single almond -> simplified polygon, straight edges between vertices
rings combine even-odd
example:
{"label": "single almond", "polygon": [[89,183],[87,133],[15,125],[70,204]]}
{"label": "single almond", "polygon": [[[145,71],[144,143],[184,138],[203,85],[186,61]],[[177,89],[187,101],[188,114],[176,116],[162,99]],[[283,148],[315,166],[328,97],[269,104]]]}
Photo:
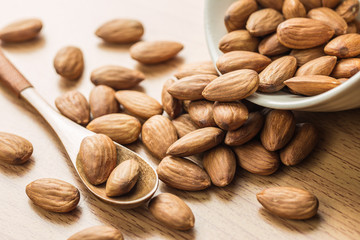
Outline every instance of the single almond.
{"label": "single almond", "polygon": [[54,67],[57,73],[63,77],[70,80],[76,80],[80,78],[83,72],[84,66],[84,61],[82,51],[77,47],[72,46],[68,46],[60,49],[57,53],[54,59]]}
{"label": "single almond", "polygon": [[122,233],[117,229],[110,226],[103,225],[101,226],[96,226],[87,228],[76,233],[69,237],[67,240],[93,240],[98,239],[98,240],[102,239],[107,240],[122,240],[124,239]]}
{"label": "single almond", "polygon": [[335,33],[335,35],[341,35],[346,33],[347,31],[348,26],[344,19],[337,13],[333,10],[329,8],[326,7],[323,7],[319,8],[313,9],[308,12],[308,17],[312,19],[318,20],[328,25],[329,26],[334,29]]}
{"label": "single almond", "polygon": [[119,112],[119,105],[115,98],[115,91],[111,88],[107,86],[103,85],[99,85],[99,86],[94,87],[90,94],[89,100],[90,108],[93,118],[95,118],[108,114],[115,113]]}
{"label": "single almond", "polygon": [[248,111],[245,105],[240,102],[231,102],[227,103],[219,102],[215,102],[213,106],[213,117],[215,122],[221,129],[226,130],[234,130],[238,128],[244,124],[248,118]]}
{"label": "single almond", "polygon": [[355,0],[345,0],[341,2],[336,9],[336,11],[346,22],[350,22],[354,20],[358,14],[359,10],[359,1]]}
{"label": "single almond", "polygon": [[264,8],[272,8],[280,12],[281,12],[284,0],[257,0],[257,1],[260,5],[261,6]]}
{"label": "single almond", "polygon": [[347,59],[341,59],[336,65],[332,73],[331,74],[332,77],[337,78],[349,78],[356,74],[360,69],[360,58],[349,58]]}
{"label": "single almond", "polygon": [[176,129],[172,122],[167,118],[161,115],[155,115],[150,118],[143,124],[141,136],[142,136],[142,141],[144,144],[153,155],[160,160],[166,156],[166,152],[170,145],[171,145],[178,139]]}
{"label": "single almond", "polygon": [[274,56],[286,53],[291,50],[290,49],[284,46],[278,41],[276,32],[275,33],[271,35],[266,37],[260,42],[258,50],[261,54],[269,56]]}
{"label": "single almond", "polygon": [[131,46],[130,50],[130,56],[134,59],[144,64],[155,64],[164,62],[173,58],[183,49],[183,45],[181,43],[173,41],[141,41]]}
{"label": "single almond", "polygon": [[340,58],[348,58],[358,56],[360,53],[360,48],[358,47],[360,43],[360,34],[355,33],[353,34],[348,34],[342,35],[337,37],[332,40],[325,46],[324,51],[326,54],[336,56]]}
{"label": "single almond", "polygon": [[307,157],[317,144],[318,140],[318,132],[314,125],[310,123],[302,123],[296,125],[296,128],[294,136],[290,142],[289,142],[285,148],[281,149],[280,154],[280,158],[283,164],[287,166],[291,166],[295,165],[299,163]]}
{"label": "single almond", "polygon": [[78,156],[81,164],[82,169],[87,179],[91,184],[96,185],[106,182],[106,181],[113,170],[116,166],[117,162],[117,152],[116,147],[112,140],[107,136],[103,134],[97,134],[90,136],[86,137],[82,140]]}
{"label": "single almond", "polygon": [[274,61],[265,68],[259,75],[259,85],[258,90],[262,92],[275,92],[281,90],[285,86],[284,81],[294,76],[297,68],[296,58],[292,56],[284,56]]}
{"label": "single almond", "polygon": [[183,107],[182,101],[178,99],[176,99],[169,93],[168,92],[169,87],[175,83],[175,80],[173,79],[168,79],[164,84],[162,90],[161,97],[162,105],[164,110],[171,118],[175,118],[181,114]]}
{"label": "single almond", "polygon": [[0,162],[4,162],[6,163],[15,165],[22,164],[29,160],[29,159],[33,152],[33,147],[31,143],[29,141],[22,137],[10,133],[0,132]]}
{"label": "single almond", "polygon": [[318,199],[311,193],[305,190],[297,188],[291,187],[272,187],[262,191],[256,195],[257,199],[262,205],[262,206],[272,214],[276,215],[283,218],[301,220],[310,218],[316,215],[319,204]]}
{"label": "single almond", "polygon": [[234,2],[233,2],[227,10],[225,14],[225,18],[224,19],[225,25],[228,31],[229,32],[240,29],[244,28],[249,16],[254,12],[258,10],[258,6],[256,1],[254,0],[239,0]]}
{"label": "single almond", "polygon": [[310,61],[306,63],[298,69],[295,75],[295,76],[314,75],[326,75],[326,76],[330,75],[334,68],[336,64],[337,58],[334,56],[323,56]]}
{"label": "single almond", "polygon": [[150,200],[148,208],[151,214],[160,222],[166,226],[174,229],[181,230],[188,230],[194,227],[195,221],[194,215],[191,210],[185,202],[177,196],[170,193],[162,193]]}
{"label": "single almond", "polygon": [[323,7],[334,8],[342,1],[340,0],[322,0],[321,3],[322,1],[322,5]]}
{"label": "single almond", "polygon": [[284,0],[284,3],[282,7],[283,17],[284,15],[285,19],[295,18],[302,17],[306,17],[306,10],[304,6],[301,2],[300,0]]}
{"label": "single almond", "polygon": [[314,8],[318,8],[322,6],[322,0],[300,0],[300,2],[304,5],[307,10],[308,11]]}
{"label": "single almond", "polygon": [[221,129],[213,127],[207,127],[205,128],[198,129],[187,134],[179,139],[168,148],[167,153],[169,155],[184,157],[193,155],[199,153],[203,152],[212,148],[221,143],[224,137],[224,133]]}
{"label": "single almond", "polygon": [[42,178],[32,182],[26,186],[26,192],[27,196],[31,199],[33,203],[43,209],[48,211],[62,213],[69,212],[75,209],[80,199],[80,194],[77,188],[71,184],[64,181],[58,179],[48,178]]}
{"label": "single almond", "polygon": [[177,118],[173,120],[172,121],[173,125],[175,126],[177,133],[179,137],[180,138],[191,132],[196,130],[198,127],[191,119],[189,114],[184,114],[182,115],[181,115]]}
{"label": "single almond", "polygon": [[196,62],[184,65],[178,69],[174,76],[179,79],[189,76],[193,75],[202,74],[218,75],[218,73],[214,66],[214,63],[211,61],[203,61],[199,62]]}
{"label": "single almond", "polygon": [[125,194],[131,191],[135,185],[139,177],[140,171],[139,169],[140,167],[139,163],[135,160],[130,159],[122,162],[112,171],[106,183],[106,195],[110,197],[120,196]]}
{"label": "single almond", "polygon": [[11,43],[17,43],[21,42],[28,41],[37,37],[42,28],[42,21],[38,19],[24,19],[12,23],[4,27],[0,30],[0,37],[1,41]]}
{"label": "single almond", "polygon": [[277,37],[281,44],[289,48],[298,49],[305,49],[315,47],[323,44],[327,42],[334,35],[335,31],[330,27],[322,22],[318,20],[311,19],[305,18],[292,18],[285,21],[278,25],[277,32]]}
{"label": "single almond", "polygon": [[279,24],[284,21],[284,18],[281,13],[271,8],[266,8],[257,11],[251,14],[246,24],[246,28],[252,36],[258,37],[259,36],[264,36],[277,31],[276,30],[276,29]]}
{"label": "single almond", "polygon": [[254,70],[246,69],[234,71],[225,74],[217,78],[207,85],[203,91],[202,95],[208,100],[215,101],[220,101],[227,102],[239,100],[243,99],[253,94],[257,90],[259,83],[259,76]]}
{"label": "single almond", "polygon": [[210,178],[206,172],[201,168],[197,165],[189,160],[178,157],[168,156],[161,161],[156,170],[160,180],[169,186],[177,189],[189,191],[195,191],[202,190],[208,188],[211,184]]}
{"label": "single almond", "polygon": [[127,43],[131,43],[140,40],[144,33],[144,29],[142,23],[137,20],[131,19],[115,19],[105,23],[98,28],[95,33],[98,37],[102,38],[105,42],[112,43],[120,44]]}
{"label": "single almond", "polygon": [[312,60],[320,57],[325,55],[323,46],[320,46],[318,47],[306,49],[293,49],[290,53],[290,55],[295,57],[297,60],[297,65],[300,66],[301,66],[308,62]]}
{"label": "single almond", "polygon": [[85,97],[79,92],[75,90],[66,93],[61,96],[57,97],[55,101],[55,104],[57,108],[61,113],[62,114],[78,124],[85,125],[89,122],[90,118],[90,108],[88,103]]}
{"label": "single almond", "polygon": [[250,33],[246,30],[236,30],[231,32],[230,32],[222,37],[219,43],[219,49],[224,53],[238,50],[251,51],[255,52],[257,50],[259,42],[259,39],[250,35]]}
{"label": "single almond", "polygon": [[111,65],[107,65],[98,68],[91,72],[91,81],[96,85],[105,85],[115,89],[128,89],[132,88],[136,86],[145,79],[145,75],[141,72],[137,70],[134,70],[120,66]]}
{"label": "single almond", "polygon": [[231,183],[234,177],[236,170],[236,160],[235,155],[230,148],[222,145],[220,145],[205,153],[203,159],[203,165],[205,169],[209,175],[212,183],[219,187],[224,187]]}
{"label": "single almond", "polygon": [[128,144],[133,142],[137,140],[140,133],[141,128],[141,124],[138,119],[132,116],[125,114],[117,113],[112,114],[108,114],[97,118],[93,120],[87,125],[87,129],[96,133],[104,134],[110,137],[114,141],[120,144]]}
{"label": "single almond", "polygon": [[211,102],[204,100],[200,100],[196,101],[191,101],[191,102],[189,106],[188,112],[191,119],[198,127],[209,127],[216,126],[216,124],[213,117],[213,102]]}
{"label": "single almond", "polygon": [[137,116],[144,119],[147,119],[155,115],[162,114],[163,110],[162,106],[158,101],[144,93],[136,91],[130,90],[122,90],[116,92],[115,96],[118,101],[128,112]]}

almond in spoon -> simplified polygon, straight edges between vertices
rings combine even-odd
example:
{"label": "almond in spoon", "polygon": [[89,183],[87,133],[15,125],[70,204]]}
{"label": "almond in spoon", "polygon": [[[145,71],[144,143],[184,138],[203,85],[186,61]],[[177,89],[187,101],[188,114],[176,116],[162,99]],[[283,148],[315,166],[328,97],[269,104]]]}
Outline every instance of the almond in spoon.
{"label": "almond in spoon", "polygon": [[61,113],[62,114],[78,124],[85,125],[89,122],[90,118],[90,108],[88,103],[85,97],[79,92],[75,90],[66,93],[61,96],[57,97],[55,101],[55,104],[57,108]]}
{"label": "almond in spoon", "polygon": [[332,77],[337,78],[349,78],[356,74],[360,69],[360,58],[349,58],[347,59],[341,59],[336,65],[332,73],[331,74]]}
{"label": "almond in spoon", "polygon": [[224,20],[226,28],[227,28],[228,32],[244,28],[249,16],[254,12],[258,10],[258,6],[256,1],[254,0],[238,0],[231,4],[227,11],[226,11]]}
{"label": "almond in spoon", "polygon": [[334,56],[323,56],[310,61],[306,63],[298,69],[295,75],[295,76],[314,75],[326,75],[326,76],[330,75],[334,68],[337,60],[338,59]]}

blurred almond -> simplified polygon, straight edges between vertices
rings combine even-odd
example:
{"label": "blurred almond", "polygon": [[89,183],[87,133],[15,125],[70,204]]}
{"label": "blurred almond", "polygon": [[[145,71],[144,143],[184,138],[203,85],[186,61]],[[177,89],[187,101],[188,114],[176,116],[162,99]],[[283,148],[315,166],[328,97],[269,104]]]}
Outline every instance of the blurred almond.
{"label": "blurred almond", "polygon": [[341,35],[346,33],[348,25],[347,24],[343,18],[333,10],[329,8],[325,7],[321,7],[323,8],[318,8],[310,10],[308,13],[308,17],[312,19],[318,20],[326,24],[335,30],[335,35]]}
{"label": "blurred almond", "polygon": [[230,32],[236,30],[238,30],[244,28],[249,16],[254,12],[258,10],[258,6],[255,0],[238,0],[234,2],[233,2],[227,10],[225,14],[225,18],[224,19],[225,25],[229,33]]}
{"label": "blurred almond", "polygon": [[341,59],[336,65],[332,73],[331,74],[332,77],[337,78],[349,78],[356,74],[360,69],[360,58],[349,58],[347,59]]}
{"label": "blurred almond", "polygon": [[182,115],[181,115],[177,118],[173,120],[172,121],[173,125],[175,126],[177,133],[179,137],[180,138],[191,132],[196,130],[198,127],[191,119],[189,114],[184,114]]}
{"label": "blurred almond", "polygon": [[358,56],[360,53],[360,48],[358,47],[360,43],[360,34],[355,33],[353,34],[348,34],[342,35],[337,37],[332,40],[325,46],[324,51],[326,54],[336,56],[340,58],[348,58]]}
{"label": "blurred almond", "polygon": [[90,118],[90,112],[89,105],[85,97],[79,92],[75,90],[66,93],[61,96],[57,97],[55,101],[55,104],[57,108],[62,114],[78,124],[85,125],[89,122]]}
{"label": "blurred almond", "polygon": [[322,1],[324,0],[300,0],[300,2],[304,5],[307,10],[308,11],[314,8],[318,8],[322,6]]}
{"label": "blurred almond", "polygon": [[204,100],[200,100],[196,101],[191,101],[190,105],[189,106],[188,112],[191,119],[198,127],[207,127],[216,126],[216,124],[213,117],[213,102],[211,102]]}
{"label": "blurred almond", "polygon": [[164,110],[171,118],[175,118],[181,114],[183,106],[182,101],[179,100],[174,98],[168,91],[169,87],[175,83],[175,80],[171,79],[168,79],[164,84],[162,90],[161,97],[162,105]]}
{"label": "blurred almond", "polygon": [[290,55],[294,56],[297,60],[297,65],[300,66],[301,66],[308,62],[312,60],[320,57],[325,55],[323,46],[321,46],[317,47],[308,49],[293,49],[290,53]]}
{"label": "blurred almond", "polygon": [[200,61],[202,62],[197,62],[183,65],[183,66],[178,69],[178,70],[174,75],[176,78],[181,79],[181,78],[193,75],[202,74],[218,75],[218,74],[214,66],[214,63],[211,61]]}
{"label": "blurred almond", "polygon": [[280,12],[281,12],[284,0],[257,0],[258,3],[264,8],[272,8]]}
{"label": "blurred almond", "polygon": [[89,100],[90,108],[93,118],[95,118],[108,114],[115,113],[119,112],[119,105],[115,98],[115,91],[111,88],[107,86],[103,85],[99,85],[99,86],[94,87],[90,94]]}
{"label": "blurred almond", "polygon": [[346,34],[351,33],[358,33],[357,26],[357,25],[355,21],[351,21],[353,22],[348,23],[348,26]]}
{"label": "blurred almond", "polygon": [[123,236],[121,232],[115,228],[108,226],[102,225],[104,226],[96,226],[87,228],[76,233],[69,237],[67,240],[101,240],[99,239],[108,240],[123,240]]}
{"label": "blurred almond", "polygon": [[54,59],[54,67],[57,73],[63,77],[70,80],[76,80],[80,78],[83,72],[84,66],[84,61],[82,51],[77,47],[72,46],[68,46],[59,50],[56,55]]}
{"label": "blurred almond", "polygon": [[301,0],[284,0],[284,3],[282,7],[283,16],[287,19],[294,18],[302,17],[306,17],[306,10],[304,6],[300,1]]}
{"label": "blurred almond", "polygon": [[358,14],[359,10],[359,1],[357,0],[345,0],[340,3],[336,9],[336,11],[346,22],[350,22],[354,20]]}
{"label": "blurred almond", "polygon": [[326,75],[326,76],[330,75],[334,68],[337,60],[338,59],[334,56],[323,56],[310,61],[306,63],[298,69],[295,75],[295,76],[314,75]]}
{"label": "blurred almond", "polygon": [[38,36],[38,35],[42,28],[42,21],[34,18],[35,19],[25,19],[16,21],[4,27],[0,30],[0,37],[1,41],[11,43],[17,43],[27,41],[33,39]]}
{"label": "blurred almond", "polygon": [[284,21],[284,18],[281,13],[271,8],[266,8],[257,11],[251,14],[246,24],[246,28],[252,36],[264,36],[277,31],[276,30],[276,29],[279,24]]}
{"label": "blurred almond", "polygon": [[321,3],[322,1],[322,6],[324,7],[333,8],[337,6],[341,1],[342,0],[322,0]]}
{"label": "blurred almond", "polygon": [[0,162],[4,162],[10,164],[16,165],[18,164],[22,164],[29,160],[29,159],[33,152],[33,147],[31,143],[29,141],[22,137],[10,133],[0,132]]}
{"label": "blurred almond", "polygon": [[219,49],[224,53],[238,50],[251,51],[255,52],[257,50],[259,42],[259,39],[250,35],[250,33],[246,30],[236,30],[229,33],[222,37],[219,43]]}
{"label": "blurred almond", "polygon": [[136,20],[132,19],[115,19],[105,23],[98,28],[95,33],[98,37],[102,38],[105,42],[118,44],[129,43],[134,42],[140,40],[144,33],[144,29],[142,23]]}
{"label": "blurred almond", "polygon": [[288,52],[290,49],[284,46],[278,41],[276,32],[275,33],[271,35],[266,37],[260,42],[258,50],[260,54],[266,55],[269,56],[274,56]]}
{"label": "blurred almond", "polygon": [[238,128],[244,124],[248,118],[248,111],[245,105],[240,102],[228,102],[230,103],[215,102],[213,106],[213,115],[215,122],[221,129],[228,130],[234,130]]}

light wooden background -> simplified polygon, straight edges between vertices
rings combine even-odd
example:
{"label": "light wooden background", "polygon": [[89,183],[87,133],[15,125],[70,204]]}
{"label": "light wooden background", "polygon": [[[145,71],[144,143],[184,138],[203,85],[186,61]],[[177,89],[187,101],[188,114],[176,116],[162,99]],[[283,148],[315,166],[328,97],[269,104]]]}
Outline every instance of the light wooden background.
{"label": "light wooden background", "polygon": [[[160,183],[159,192],[170,192],[178,195],[187,202],[195,214],[196,221],[194,230],[184,232],[171,230],[157,223],[143,206],[134,210],[125,210],[103,203],[88,192],[82,185],[65,153],[61,144],[47,124],[28,106],[8,93],[6,89],[0,86],[0,131],[10,132],[23,136],[34,144],[34,153],[30,161],[22,166],[12,166],[0,164],[0,239],[63,239],[84,228],[100,224],[110,224],[122,230],[126,239],[327,239],[360,239],[360,110],[355,110],[336,113],[295,113],[300,121],[310,121],[317,125],[321,131],[321,140],[318,147],[305,162],[296,167],[283,167],[272,176],[256,176],[238,169],[234,182],[225,188],[212,187],[205,191],[191,193],[171,189]],[[54,104],[54,99],[60,94],[73,89],[78,89],[87,97],[93,87],[89,79],[89,75],[92,69],[105,64],[116,64],[139,69],[145,73],[148,78],[140,85],[149,95],[160,100],[161,85],[183,63],[209,59],[203,31],[203,1],[183,0],[134,0],[130,1],[120,0],[95,1],[83,0],[36,0],[30,1],[12,0],[1,3],[0,26],[16,19],[35,16],[42,19],[45,26],[38,41],[17,45],[3,45],[4,52],[33,84],[49,103]],[[92,34],[98,26],[105,21],[117,17],[129,17],[141,20],[144,24],[146,31],[144,39],[148,40],[163,39],[181,41],[186,47],[177,58],[165,64],[150,67],[139,65],[128,56],[128,46],[113,46],[104,44]],[[264,211],[256,200],[255,194],[264,188],[277,185],[302,187],[316,194],[320,201],[319,213],[315,218],[305,221],[294,221],[284,220],[270,215]],[[67,214],[55,214],[47,212],[33,205],[28,199],[25,193],[25,186],[30,182],[41,177],[52,177],[62,179],[76,185],[81,191],[81,199],[78,207],[74,212]],[[56,75],[52,65],[53,57],[59,48],[68,44],[77,45],[83,50],[86,63],[85,73],[79,83],[70,83],[62,80]],[[138,143],[130,146],[155,165],[158,163]]]}

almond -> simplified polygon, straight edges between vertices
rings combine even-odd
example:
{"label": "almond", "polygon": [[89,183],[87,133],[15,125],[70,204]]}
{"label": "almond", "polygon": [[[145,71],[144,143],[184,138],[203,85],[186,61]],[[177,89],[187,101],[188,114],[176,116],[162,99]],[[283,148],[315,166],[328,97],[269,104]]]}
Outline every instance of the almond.
{"label": "almond", "polygon": [[216,124],[213,117],[213,102],[211,102],[204,100],[199,100],[197,101],[192,101],[189,106],[188,112],[191,119],[198,127],[207,127],[216,126]]}
{"label": "almond", "polygon": [[277,31],[277,37],[281,44],[289,48],[298,49],[305,49],[315,47],[323,44],[330,40],[334,34],[334,30],[330,27],[322,22],[317,20],[305,18],[292,18],[283,22],[278,26]]}
{"label": "almond", "polygon": [[213,101],[221,101],[225,102],[234,101],[246,98],[252,94],[257,90],[259,83],[259,76],[255,71],[247,69],[243,69],[241,70],[233,71],[225,74],[217,78],[207,85],[202,94],[207,99]]}
{"label": "almond", "polygon": [[168,88],[168,92],[174,97],[181,100],[198,100],[203,99],[202,92],[207,85],[213,80],[218,77],[215,75],[204,74],[200,74],[198,75],[194,75],[182,78],[181,80],[177,81],[172,85]]}
{"label": "almond", "polygon": [[356,74],[360,69],[360,59],[358,58],[351,58],[347,59],[341,59],[336,65],[332,73],[331,74],[332,77],[337,78],[349,78]]}
{"label": "almond", "polygon": [[355,33],[353,34],[347,34],[339,36],[330,41],[325,47],[324,50],[326,54],[336,56],[340,58],[348,58],[358,56],[360,53],[360,48],[358,47],[360,43],[360,34]]}
{"label": "almond", "polygon": [[301,0],[285,0],[283,5],[282,8],[283,15],[286,19],[302,17],[306,17],[306,10],[304,6],[300,1]]}
{"label": "almond", "polygon": [[24,19],[12,23],[6,26],[0,30],[0,37],[1,41],[11,43],[15,43],[27,41],[33,39],[38,36],[38,35],[42,28],[42,24],[41,20],[37,19]]}
{"label": "almond", "polygon": [[90,112],[89,105],[85,97],[79,92],[75,90],[66,93],[61,96],[57,97],[55,101],[55,104],[57,108],[61,113],[62,114],[78,124],[85,125],[89,122],[90,118]]}
{"label": "almond", "polygon": [[314,8],[318,8],[322,6],[322,1],[324,0],[300,0],[300,2],[304,5],[307,10],[310,10]]}
{"label": "almond", "polygon": [[183,45],[181,43],[173,41],[141,41],[131,46],[130,50],[130,54],[132,58],[144,64],[155,64],[164,62],[174,57],[183,49]]}
{"label": "almond", "polygon": [[143,124],[142,131],[142,141],[144,144],[154,156],[160,160],[166,156],[166,152],[170,145],[171,145],[178,139],[176,129],[172,122],[167,118],[163,116],[159,115],[155,115],[150,118]]}
{"label": "almond", "polygon": [[348,26],[346,34],[351,33],[358,33],[357,26],[355,21],[353,21],[349,23],[348,22]]}
{"label": "almond", "polygon": [[295,57],[297,60],[297,65],[300,66],[301,66],[308,62],[312,60],[320,57],[325,55],[323,46],[321,46],[317,47],[308,49],[293,49],[290,53],[290,55]]}
{"label": "almond", "polygon": [[276,32],[275,33],[271,35],[266,37],[260,42],[258,50],[261,54],[269,56],[274,56],[286,53],[286,52],[290,51],[290,49],[284,46],[278,41]]}
{"label": "almond", "polygon": [[218,58],[218,59],[216,63],[218,70],[223,74],[233,71],[241,69],[250,69],[254,70],[258,72],[262,71],[266,66],[270,64],[271,60],[267,57],[258,53],[246,51],[231,51],[233,52],[226,53]]}
{"label": "almond", "polygon": [[287,146],[280,151],[280,158],[283,164],[287,166],[291,166],[295,165],[299,163],[307,157],[317,144],[318,140],[318,132],[314,125],[310,123],[302,123],[296,125],[296,128],[294,136],[291,141],[287,145]]}
{"label": "almond", "polygon": [[110,226],[106,226],[104,225],[102,226],[96,226],[87,228],[74,234],[67,239],[68,240],[93,240],[98,239],[98,240],[102,239],[107,240],[123,240],[123,236],[121,232],[118,230]]}
{"label": "almond", "polygon": [[161,161],[156,170],[158,174],[160,180],[169,186],[177,189],[189,191],[195,191],[202,190],[207,188],[212,184],[208,175],[204,170],[194,163],[189,160],[184,159],[179,157],[167,156]]}
{"label": "almond", "polygon": [[337,6],[341,1],[342,0],[322,0],[321,3],[322,1],[322,6],[324,7],[333,8]]}
{"label": "almond", "polygon": [[106,195],[110,197],[120,196],[125,194],[131,191],[131,190],[135,185],[139,177],[140,171],[139,169],[140,167],[139,163],[135,160],[129,159],[131,160],[126,160],[120,163],[111,173],[106,183]]}
{"label": "almond", "polygon": [[191,102],[191,100],[183,100],[183,108],[185,112],[188,112],[188,109]]}
{"label": "almond", "polygon": [[285,85],[291,89],[293,91],[298,94],[300,94],[308,96],[312,96],[320,94],[332,89],[337,86],[341,84],[341,82],[340,82],[334,78],[328,76],[316,75],[307,75],[305,76],[297,76],[285,81]]}
{"label": "almond", "polygon": [[256,195],[258,200],[262,205],[266,209],[272,214],[276,215],[283,218],[301,220],[310,218],[316,215],[319,203],[317,197],[307,191],[302,189],[291,187],[272,187],[262,191]]}
{"label": "almond", "polygon": [[48,178],[42,178],[32,182],[26,186],[26,192],[27,196],[31,199],[33,203],[43,209],[48,211],[62,213],[69,212],[75,209],[80,199],[80,194],[77,188],[70,184],[64,181],[58,179]]}
{"label": "almond", "polygon": [[91,72],[91,81],[96,85],[105,85],[115,89],[128,89],[132,88],[136,86],[145,79],[145,75],[140,71],[134,70],[120,66],[111,65],[107,65],[98,68]]}
{"label": "almond", "polygon": [[175,195],[168,193],[162,193],[151,199],[148,207],[150,212],[158,221],[167,226],[174,229],[181,230],[188,230],[194,227],[195,219],[193,214],[191,210],[185,202]]}
{"label": "almond", "polygon": [[354,20],[358,14],[359,10],[359,1],[355,0],[345,0],[336,8],[336,12],[347,22],[350,22]]}
{"label": "almond", "polygon": [[179,137],[180,138],[191,132],[199,128],[198,127],[191,119],[189,114],[184,114],[173,120],[172,121],[172,122],[176,129],[177,133]]}
{"label": "almond", "polygon": [[262,92],[275,92],[281,90],[285,86],[284,81],[294,76],[297,68],[296,58],[292,56],[284,56],[274,61],[265,68],[259,75],[259,80],[260,78],[258,90]]}
{"label": "almond", "polygon": [[249,141],[255,137],[260,131],[262,128],[264,124],[264,116],[259,112],[250,112],[247,121],[241,127],[237,129],[232,131],[228,131],[225,138],[225,144],[229,145],[230,146],[236,146],[241,145]]}
{"label": "almond", "polygon": [[99,117],[95,119],[88,124],[87,129],[96,133],[105,134],[113,140],[120,144],[128,144],[133,142],[137,140],[141,129],[141,125],[138,119],[132,116],[125,114],[117,113],[113,113],[115,114],[110,114]]}
{"label": "almond", "polygon": [[98,28],[95,33],[98,37],[102,38],[105,42],[118,44],[129,43],[134,42],[140,40],[144,33],[144,29],[142,23],[136,20],[132,19],[115,19],[105,23]]}
{"label": "almond", "polygon": [[295,76],[314,75],[326,75],[326,76],[330,75],[335,66],[337,59],[335,56],[323,56],[310,61],[305,64],[298,69],[295,75]]}
{"label": "almond", "polygon": [[199,153],[203,152],[212,148],[221,143],[224,137],[224,133],[221,129],[213,127],[208,127],[204,128],[198,129],[189,133],[182,137],[170,146],[167,151],[168,155],[178,156],[182,157],[189,156]]}
{"label": "almond", "polygon": [[107,136],[103,134],[98,134],[86,137],[82,140],[78,156],[84,173],[87,179],[91,184],[96,185],[106,182],[106,181],[113,170],[116,166],[117,162],[117,152],[116,147],[112,140]]}
{"label": "almond", "polygon": [[22,137],[10,133],[0,132],[0,162],[4,162],[10,164],[16,165],[18,164],[22,164],[29,160],[29,159],[33,152],[33,147],[31,143],[29,141]]}
{"label": "almond", "polygon": [[144,119],[147,119],[155,115],[162,114],[163,110],[162,106],[158,101],[144,93],[136,91],[128,90],[122,90],[116,92],[115,96],[118,101],[128,112],[137,116]]}
{"label": "almond", "polygon": [[162,89],[161,98],[162,103],[164,111],[172,118],[175,118],[181,114],[183,105],[181,100],[176,99],[169,93],[168,92],[169,87],[175,83],[175,80],[171,79],[168,79],[164,84]]}
{"label": "almond", "polygon": [[220,145],[205,153],[203,159],[203,165],[205,169],[209,175],[213,184],[219,187],[224,187],[231,183],[234,177],[236,170],[236,159],[234,154],[230,148],[222,145]]}
{"label": "almond", "polygon": [[83,72],[84,66],[84,61],[82,51],[77,47],[72,46],[68,46],[59,50],[56,55],[54,59],[54,67],[57,73],[63,77],[70,80],[76,80],[80,78]]}
{"label": "almond", "polygon": [[244,28],[249,16],[254,12],[258,10],[258,6],[255,0],[240,0],[233,2],[227,10],[225,14],[225,18],[224,19],[225,25],[228,31],[229,32],[240,29]]}
{"label": "almond", "polygon": [[251,51],[255,52],[257,50],[259,42],[259,39],[250,35],[250,33],[246,30],[237,30],[229,33],[222,37],[219,43],[219,49],[224,53],[238,50]]}
{"label": "almond", "polygon": [[257,0],[258,3],[264,8],[272,8],[280,12],[282,9],[283,4],[284,0]]}
{"label": "almond", "polygon": [[181,79],[181,78],[193,75],[201,74],[205,74],[218,75],[218,73],[214,66],[214,63],[211,61],[200,61],[202,62],[197,62],[183,65],[174,75],[176,78]]}
{"label": "almond", "polygon": [[347,24],[343,18],[333,10],[329,8],[325,7],[313,9],[312,10],[308,12],[308,17],[312,19],[318,20],[328,25],[329,26],[334,29],[335,33],[335,35],[341,35],[346,33],[347,31]]}
{"label": "almond", "polygon": [[276,30],[276,29],[279,24],[284,21],[284,18],[281,13],[271,8],[266,8],[257,11],[251,14],[246,24],[246,28],[252,36],[264,36],[277,31]]}
{"label": "almond", "polygon": [[111,88],[107,86],[103,85],[99,85],[99,86],[94,87],[90,94],[89,100],[90,108],[93,118],[95,118],[108,114],[115,113],[119,112],[119,105],[115,98],[115,91]]}
{"label": "almond", "polygon": [[213,106],[213,117],[215,121],[215,122],[221,129],[228,130],[234,130],[238,128],[244,124],[248,118],[248,111],[245,105],[240,102],[231,102],[229,103],[215,102]]}

